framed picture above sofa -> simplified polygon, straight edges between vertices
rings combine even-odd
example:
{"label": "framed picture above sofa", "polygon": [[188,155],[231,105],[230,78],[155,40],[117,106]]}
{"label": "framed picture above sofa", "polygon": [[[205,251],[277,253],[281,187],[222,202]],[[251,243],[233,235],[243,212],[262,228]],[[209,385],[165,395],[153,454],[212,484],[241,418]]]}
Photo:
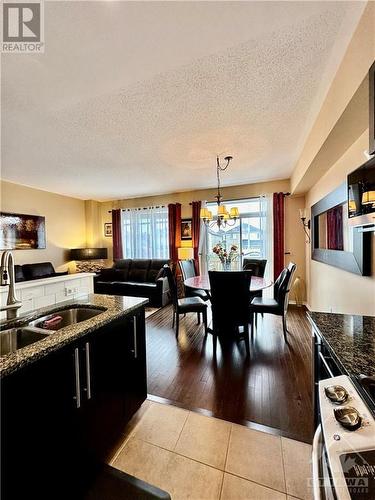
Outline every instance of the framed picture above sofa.
{"label": "framed picture above sofa", "polygon": [[43,216],[0,212],[0,250],[11,250],[46,249],[46,244],[45,216]]}

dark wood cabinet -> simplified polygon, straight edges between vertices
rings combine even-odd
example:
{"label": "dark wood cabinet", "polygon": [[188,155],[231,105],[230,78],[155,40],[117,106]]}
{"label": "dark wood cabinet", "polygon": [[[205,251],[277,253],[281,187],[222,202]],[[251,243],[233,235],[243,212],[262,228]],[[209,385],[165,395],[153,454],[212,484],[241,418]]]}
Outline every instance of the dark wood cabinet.
{"label": "dark wood cabinet", "polygon": [[84,336],[80,339],[4,378],[1,385],[1,397],[2,499],[36,495],[40,498],[78,498],[93,465],[106,459],[113,444],[121,435],[121,431],[147,396],[144,309],[140,308],[132,314],[117,320]]}
{"label": "dark wood cabinet", "polygon": [[82,432],[87,444],[87,448],[94,457],[101,459],[110,451],[113,444],[125,425],[147,397],[146,374],[145,333],[144,314],[139,312],[121,321],[114,322],[108,327],[102,329],[88,336],[80,347],[80,369],[82,382],[80,422]]}

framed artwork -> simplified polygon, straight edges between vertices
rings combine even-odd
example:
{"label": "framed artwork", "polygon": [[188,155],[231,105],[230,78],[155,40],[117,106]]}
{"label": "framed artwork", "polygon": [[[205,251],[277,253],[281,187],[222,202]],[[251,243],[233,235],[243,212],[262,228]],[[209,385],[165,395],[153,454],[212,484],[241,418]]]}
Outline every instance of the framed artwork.
{"label": "framed artwork", "polygon": [[41,216],[0,212],[0,250],[11,250],[46,249],[45,221],[45,217]]}
{"label": "framed artwork", "polygon": [[344,270],[358,275],[367,276],[371,275],[371,232],[361,232],[358,227],[350,227],[347,223],[347,217],[342,215],[347,213],[348,198],[346,181],[311,207],[311,257],[312,259]]}
{"label": "framed artwork", "polygon": [[107,237],[112,237],[112,223],[104,223],[104,236]]}
{"label": "framed artwork", "polygon": [[192,219],[182,219],[181,222],[181,240],[192,240]]}

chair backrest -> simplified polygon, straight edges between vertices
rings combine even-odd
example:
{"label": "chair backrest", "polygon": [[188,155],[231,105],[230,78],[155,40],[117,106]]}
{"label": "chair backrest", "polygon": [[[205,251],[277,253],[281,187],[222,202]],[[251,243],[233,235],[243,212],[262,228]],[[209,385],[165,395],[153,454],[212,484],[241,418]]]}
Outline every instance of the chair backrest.
{"label": "chair backrest", "polygon": [[167,264],[166,263],[163,267],[164,273],[165,271],[165,276],[167,277],[170,291],[172,303],[173,303],[174,307],[176,307],[178,302],[178,293],[176,281],[173,273],[171,267]]}
{"label": "chair backrest", "polygon": [[266,259],[244,258],[243,261],[243,270],[248,270],[252,272],[252,276],[260,277],[264,277],[267,261]]}
{"label": "chair backrest", "polygon": [[180,260],[179,263],[182,275],[184,281],[189,278],[196,276],[195,263],[193,259],[189,259],[187,260]]}
{"label": "chair backrest", "polygon": [[209,271],[209,275],[211,294],[212,317],[214,330],[219,331],[241,325],[248,324],[250,319],[249,310],[251,298],[250,288],[251,278],[251,271],[232,271],[228,272],[220,271]]}
{"label": "chair backrest", "polygon": [[275,281],[274,286],[274,299],[277,301],[279,301],[279,293],[281,289],[283,284],[285,285],[285,280],[288,272],[288,268],[284,268],[281,272],[278,277]]}
{"label": "chair backrest", "polygon": [[281,277],[277,292],[277,296],[274,296],[278,303],[281,309],[285,312],[287,311],[289,302],[289,295],[293,282],[294,275],[296,270],[296,264],[291,262],[288,267],[283,270],[278,279]]}

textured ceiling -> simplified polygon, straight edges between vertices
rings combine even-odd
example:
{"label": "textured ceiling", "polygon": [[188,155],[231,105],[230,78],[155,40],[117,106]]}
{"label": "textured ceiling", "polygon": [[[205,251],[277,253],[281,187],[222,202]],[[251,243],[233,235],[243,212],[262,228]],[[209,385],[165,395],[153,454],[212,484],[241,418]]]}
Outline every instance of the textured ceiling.
{"label": "textured ceiling", "polygon": [[234,158],[229,170],[223,176],[223,186],[288,177],[365,5],[361,2],[108,2],[45,2],[46,51],[43,55],[2,54],[2,179],[85,199],[114,199],[211,187],[215,185],[215,154],[231,154]]}

